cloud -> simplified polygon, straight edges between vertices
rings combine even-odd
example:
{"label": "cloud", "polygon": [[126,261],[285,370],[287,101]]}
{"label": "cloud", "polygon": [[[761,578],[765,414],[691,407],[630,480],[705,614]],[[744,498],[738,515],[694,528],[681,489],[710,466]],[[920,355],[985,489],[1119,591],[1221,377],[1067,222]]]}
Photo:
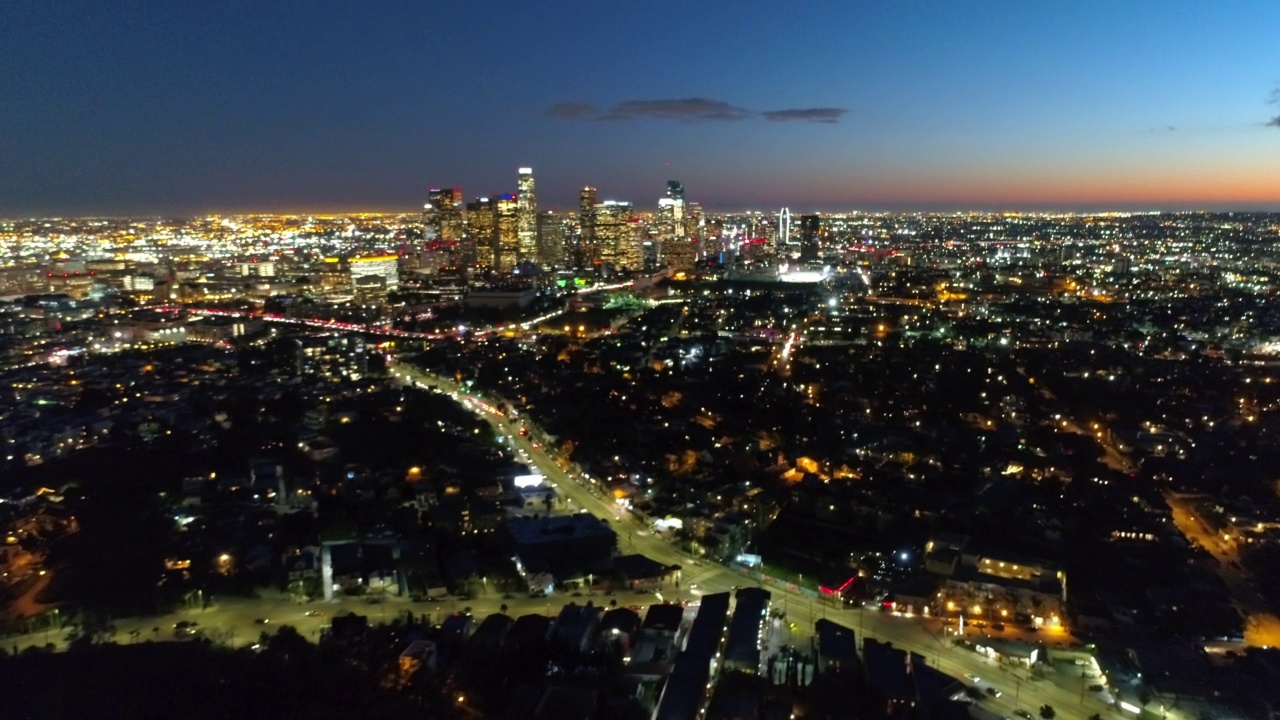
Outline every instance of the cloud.
{"label": "cloud", "polygon": [[777,122],[798,121],[805,122],[836,123],[848,110],[840,108],[805,108],[803,109],[789,109],[765,111],[760,114],[767,120]]}
{"label": "cloud", "polygon": [[592,105],[587,103],[573,102],[564,102],[553,105],[545,111],[548,116],[564,119],[575,120],[588,120],[598,115],[597,109]]}
{"label": "cloud", "polygon": [[625,120],[649,118],[694,121],[736,121],[745,119],[753,115],[750,111],[736,107],[724,101],[701,98],[688,98],[686,99],[631,100],[620,103],[597,119],[604,120]]}
{"label": "cloud", "polygon": [[[1280,105],[1280,83],[1274,88],[1273,88],[1266,102],[1271,105]],[[1280,128],[1280,114],[1263,123],[1265,127],[1271,127]]]}
{"label": "cloud", "polygon": [[691,122],[732,122],[761,117],[772,122],[796,121],[801,122],[836,123],[846,113],[847,109],[826,107],[786,109],[758,112],[737,106],[722,100],[695,97],[680,99],[635,100],[622,101],[602,113],[591,104],[579,102],[562,102],[547,108],[546,115],[571,120],[590,120],[610,122],[652,119]]}

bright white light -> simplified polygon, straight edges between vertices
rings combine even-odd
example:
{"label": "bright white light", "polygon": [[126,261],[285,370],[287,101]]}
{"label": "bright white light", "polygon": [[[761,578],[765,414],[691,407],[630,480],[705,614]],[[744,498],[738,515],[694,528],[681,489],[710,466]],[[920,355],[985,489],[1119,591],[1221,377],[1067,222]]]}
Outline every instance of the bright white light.
{"label": "bright white light", "polygon": [[514,478],[514,483],[517,488],[524,488],[537,487],[543,485],[545,480],[544,476],[539,474],[520,475]]}

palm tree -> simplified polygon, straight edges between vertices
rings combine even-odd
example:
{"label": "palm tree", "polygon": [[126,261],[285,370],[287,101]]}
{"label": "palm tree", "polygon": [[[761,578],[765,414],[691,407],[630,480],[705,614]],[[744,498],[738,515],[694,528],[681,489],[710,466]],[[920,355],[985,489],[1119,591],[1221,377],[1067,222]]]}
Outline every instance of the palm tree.
{"label": "palm tree", "polygon": [[1056,713],[1055,709],[1051,705],[1045,704],[1040,707],[1039,714],[1042,720],[1054,720]]}

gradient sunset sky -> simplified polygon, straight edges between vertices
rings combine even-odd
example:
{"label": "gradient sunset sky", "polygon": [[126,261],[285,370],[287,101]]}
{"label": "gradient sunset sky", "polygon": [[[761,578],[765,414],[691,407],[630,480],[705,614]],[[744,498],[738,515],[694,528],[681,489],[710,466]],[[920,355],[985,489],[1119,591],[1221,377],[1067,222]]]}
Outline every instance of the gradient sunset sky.
{"label": "gradient sunset sky", "polygon": [[1280,1],[1076,0],[1069,2],[853,0],[822,2],[671,2],[255,1],[7,0],[0,10],[0,216],[315,210],[414,210],[432,186],[461,185],[467,198],[514,191],[517,166],[533,166],[542,206],[572,208],[581,185],[597,185],[602,197],[655,206],[668,178],[683,180],[690,198],[712,209],[1097,209],[1280,208]]}

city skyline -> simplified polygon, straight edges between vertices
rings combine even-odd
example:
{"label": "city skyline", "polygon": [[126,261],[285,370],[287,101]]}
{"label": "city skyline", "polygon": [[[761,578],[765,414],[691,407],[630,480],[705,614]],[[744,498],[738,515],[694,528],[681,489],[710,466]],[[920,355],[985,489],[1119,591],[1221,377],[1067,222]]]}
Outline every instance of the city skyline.
{"label": "city skyline", "polygon": [[197,4],[8,8],[0,34],[11,53],[0,75],[12,101],[0,130],[8,138],[0,183],[0,216],[186,215],[216,212],[414,211],[432,187],[461,186],[469,196],[513,193],[516,168],[530,165],[539,172],[539,207],[570,210],[584,184],[644,208],[656,203],[666,181],[677,177],[690,188],[689,200],[724,211],[790,206],[794,211],[1280,209],[1280,71],[1264,63],[1280,13],[1273,4],[1137,3],[1121,7],[1087,1],[1064,8],[997,8],[985,3],[865,9],[818,3],[778,10],[710,2],[677,14],[564,2],[549,8],[410,7],[313,9],[299,4],[213,9]]}

